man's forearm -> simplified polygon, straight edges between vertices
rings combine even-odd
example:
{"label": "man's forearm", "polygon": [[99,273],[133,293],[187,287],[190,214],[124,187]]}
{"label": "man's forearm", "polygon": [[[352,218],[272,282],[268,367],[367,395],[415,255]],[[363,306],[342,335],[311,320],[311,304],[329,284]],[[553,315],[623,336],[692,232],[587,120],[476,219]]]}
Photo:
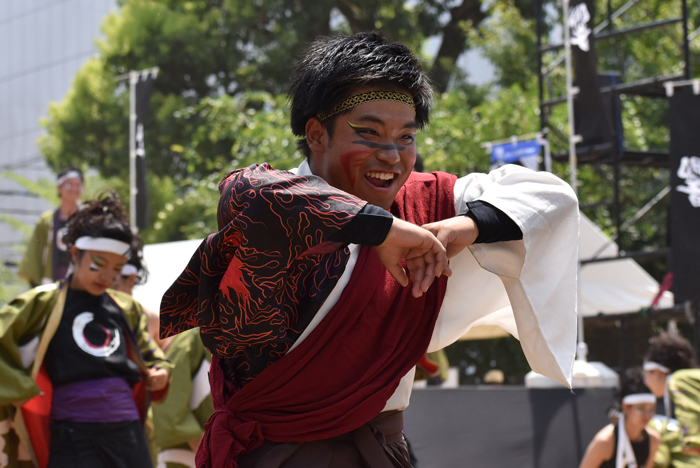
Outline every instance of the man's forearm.
{"label": "man's forearm", "polygon": [[383,209],[371,204],[367,204],[355,216],[348,225],[333,235],[330,240],[336,242],[373,246],[382,244],[386,238],[391,228],[393,221],[393,217],[390,213]]}

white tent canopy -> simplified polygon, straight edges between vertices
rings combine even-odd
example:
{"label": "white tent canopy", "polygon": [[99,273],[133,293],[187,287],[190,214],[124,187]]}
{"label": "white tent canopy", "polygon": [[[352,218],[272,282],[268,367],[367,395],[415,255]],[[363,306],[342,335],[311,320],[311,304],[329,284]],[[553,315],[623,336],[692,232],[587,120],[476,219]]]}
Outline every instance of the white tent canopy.
{"label": "white tent canopy", "polygon": [[[659,290],[659,284],[641,267],[633,259],[621,259],[619,260],[591,263],[579,267],[579,314],[585,317],[601,314],[615,314],[633,312],[645,307],[649,307]],[[618,246],[590,220],[581,213],[579,251],[579,260],[614,257],[618,255]],[[665,292],[657,306],[661,308],[673,307],[674,303],[673,293]]]}
{"label": "white tent canopy", "polygon": [[155,311],[159,311],[162,297],[164,293],[184,270],[202,240],[202,239],[145,245],[144,250],[144,260],[149,272],[147,282],[143,285],[137,286],[134,290],[134,296],[145,308]]}
{"label": "white tent canopy", "polygon": [[[635,312],[644,307],[648,307],[657,293],[659,286],[657,282],[631,258],[583,265],[579,271],[579,313],[586,316]],[[167,243],[146,245],[144,249],[145,262],[149,270],[149,277],[147,283],[135,289],[134,295],[146,308],[157,311],[163,294],[184,269],[202,240],[192,240]],[[601,258],[617,256],[618,251],[617,246],[591,221],[581,213],[579,255],[579,259],[586,260],[595,257]],[[476,326],[472,328],[465,338],[480,339],[507,335],[497,327],[489,325],[488,329]],[[673,307],[673,295],[669,292],[665,292],[658,307]]]}

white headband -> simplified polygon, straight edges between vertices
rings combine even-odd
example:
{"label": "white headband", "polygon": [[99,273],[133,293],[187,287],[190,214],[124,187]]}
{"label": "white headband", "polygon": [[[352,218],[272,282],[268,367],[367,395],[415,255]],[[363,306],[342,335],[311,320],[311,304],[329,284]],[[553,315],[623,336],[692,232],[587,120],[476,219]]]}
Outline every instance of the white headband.
{"label": "white headband", "polygon": [[121,271],[121,275],[124,276],[130,276],[138,273],[138,268],[134,265],[128,263],[126,264],[125,264]]}
{"label": "white headband", "polygon": [[81,250],[88,250],[108,252],[124,256],[128,258],[131,250],[131,246],[124,242],[115,239],[100,237],[98,238],[86,236],[76,239],[75,246]]}
{"label": "white headband", "polygon": [[58,178],[56,183],[58,187],[59,186],[62,185],[65,181],[71,178],[80,178],[82,181],[82,177],[81,174],[77,171],[70,171],[59,178]]}
{"label": "white headband", "polygon": [[654,405],[656,402],[656,398],[653,394],[649,393],[639,393],[637,394],[631,394],[626,396],[622,399],[622,403],[629,405],[645,404],[649,403]]}
{"label": "white headband", "polygon": [[643,365],[643,370],[646,371],[658,370],[667,374],[671,372],[670,369],[658,363],[651,361],[645,361]]}

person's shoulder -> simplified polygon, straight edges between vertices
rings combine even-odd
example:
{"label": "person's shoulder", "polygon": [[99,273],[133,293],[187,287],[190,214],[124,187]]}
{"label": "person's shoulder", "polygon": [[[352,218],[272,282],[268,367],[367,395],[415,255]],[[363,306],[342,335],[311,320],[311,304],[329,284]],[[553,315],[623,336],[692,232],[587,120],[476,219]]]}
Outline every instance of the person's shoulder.
{"label": "person's shoulder", "polygon": [[106,292],[110,297],[123,311],[128,312],[134,309],[142,310],[141,304],[130,295],[121,291],[116,290],[108,288]]}
{"label": "person's shoulder", "polygon": [[248,178],[260,180],[260,178],[271,177],[274,179],[289,177],[295,177],[296,170],[282,170],[273,168],[269,163],[265,162],[260,164],[255,163],[243,168],[239,168],[231,171],[225,175],[219,183],[219,190],[222,194],[227,190],[234,186],[230,185],[234,182],[245,182]]}
{"label": "person's shoulder", "polygon": [[[18,312],[22,311],[30,304],[34,304],[29,308],[40,310],[44,307],[38,304],[43,304],[48,306],[54,303],[57,298],[60,291],[59,284],[57,283],[49,283],[51,284],[42,285],[28,290],[14,297],[7,306],[12,306],[12,308]],[[5,305],[0,307],[4,309]]]}
{"label": "person's shoulder", "polygon": [[598,467],[603,463],[609,460],[613,457],[615,448],[614,425],[610,424],[600,430],[594,437],[589,444],[579,467],[580,468],[589,468]]}
{"label": "person's shoulder", "polygon": [[258,164],[253,164],[249,166],[244,168],[238,168],[233,170],[229,172],[223,177],[219,183],[218,188],[221,193],[228,185],[232,181],[236,179],[241,176],[244,172],[249,171],[255,170]]}
{"label": "person's shoulder", "polygon": [[651,445],[653,446],[657,446],[661,443],[661,438],[660,434],[656,430],[649,427],[646,427],[645,429],[649,437]]}
{"label": "person's shoulder", "polygon": [[682,369],[676,371],[671,374],[669,385],[672,390],[682,387],[688,390],[693,391],[700,395],[700,369],[696,368],[688,368]]}
{"label": "person's shoulder", "polygon": [[599,449],[605,453],[609,450],[611,454],[616,444],[615,435],[615,426],[612,424],[608,424],[599,431],[594,437],[592,443],[597,445]]}
{"label": "person's shoulder", "polygon": [[54,297],[54,296],[58,296],[60,290],[59,283],[58,282],[54,283],[50,283],[38,286],[27,291],[26,291],[18,296],[17,297],[22,299],[47,300]]}
{"label": "person's shoulder", "polygon": [[51,223],[56,210],[57,209],[52,209],[42,213],[39,217],[37,221],[37,226],[43,226],[48,227]]}
{"label": "person's shoulder", "polygon": [[672,378],[677,379],[691,378],[700,379],[700,368],[687,368],[683,369],[680,369],[672,373]]}

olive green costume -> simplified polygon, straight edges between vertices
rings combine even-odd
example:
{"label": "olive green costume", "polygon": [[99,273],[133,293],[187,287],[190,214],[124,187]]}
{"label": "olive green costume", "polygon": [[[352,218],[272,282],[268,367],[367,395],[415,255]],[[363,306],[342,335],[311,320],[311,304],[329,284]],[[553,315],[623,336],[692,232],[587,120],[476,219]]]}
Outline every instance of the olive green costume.
{"label": "olive green costume", "polygon": [[[214,411],[211,395],[209,389],[208,372],[211,355],[202,343],[198,327],[177,335],[167,348],[166,356],[174,366],[169,394],[164,403],[151,407],[155,429],[155,440],[160,451],[158,467],[177,468],[193,466],[184,462],[189,459],[194,462],[194,453],[188,444],[189,441],[200,439],[204,433],[204,425]],[[182,460],[179,464],[176,460]]]}
{"label": "olive green costume", "polygon": [[660,468],[672,467],[677,468],[695,468],[700,467],[700,369],[682,369],[671,374],[668,383],[668,395],[672,404],[674,418],[669,421],[654,418],[649,425],[661,434],[661,444],[655,458],[655,467]]}
{"label": "olive green costume", "polygon": [[[56,307],[61,291],[57,282],[32,289],[18,296],[0,311],[0,390],[0,424],[13,426],[11,419],[17,416],[13,403],[31,399],[39,393],[39,389],[32,376],[33,370],[41,367],[41,361],[35,362],[37,350],[46,349],[55,331],[49,324],[59,322],[63,307]],[[107,292],[123,312],[127,323],[137,340],[135,344],[143,357],[142,364],[149,368],[157,365],[171,373],[172,367],[161,350],[148,334],[147,319],[140,304],[129,295],[108,289]],[[14,436],[11,430],[3,439],[6,444],[6,452],[0,452],[0,467],[2,467],[3,453],[16,455],[16,444],[12,447]],[[39,357],[44,358],[40,350]]]}
{"label": "olive green costume", "polygon": [[55,210],[50,210],[41,215],[35,227],[18,270],[18,275],[25,279],[34,285],[41,285],[44,278],[52,279],[53,275],[52,266],[53,220]]}

